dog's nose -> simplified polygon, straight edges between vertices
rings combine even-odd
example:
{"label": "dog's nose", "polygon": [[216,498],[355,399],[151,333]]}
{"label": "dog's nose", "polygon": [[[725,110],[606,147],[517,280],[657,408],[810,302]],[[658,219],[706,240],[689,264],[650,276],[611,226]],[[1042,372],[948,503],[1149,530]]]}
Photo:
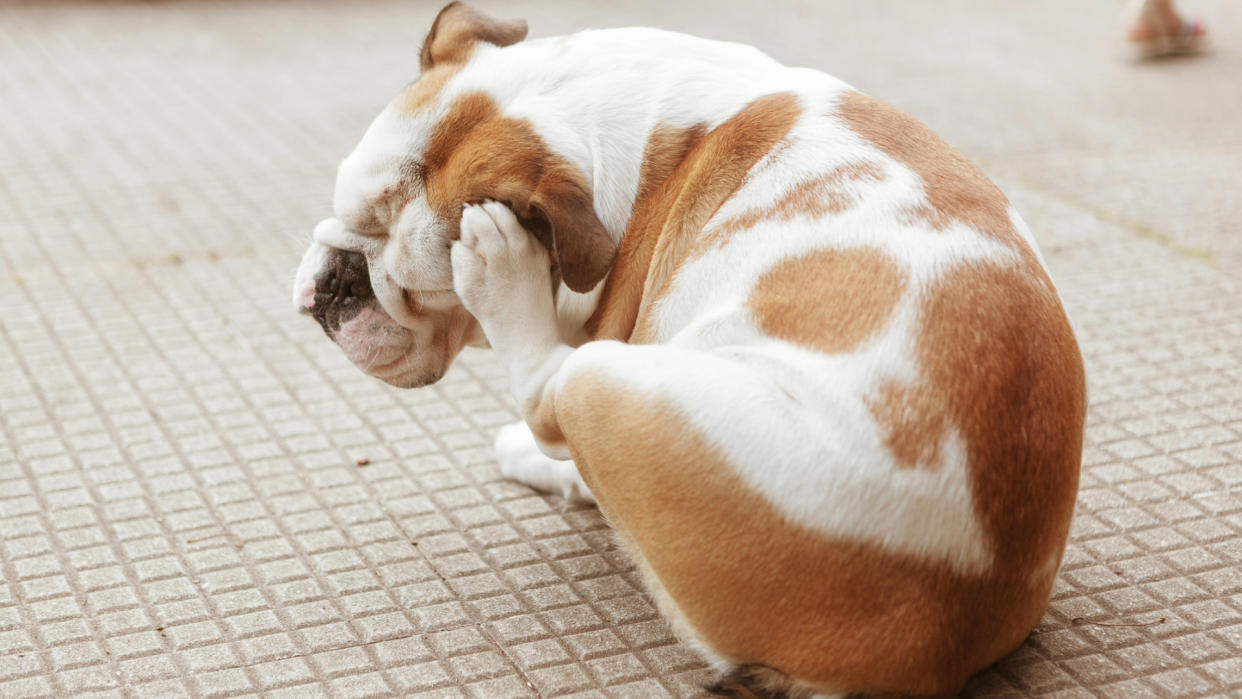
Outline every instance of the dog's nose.
{"label": "dog's nose", "polygon": [[314,280],[312,301],[309,305],[309,311],[330,337],[336,332],[341,324],[353,318],[369,302],[374,298],[365,257],[358,253],[341,250],[331,250],[325,270]]}

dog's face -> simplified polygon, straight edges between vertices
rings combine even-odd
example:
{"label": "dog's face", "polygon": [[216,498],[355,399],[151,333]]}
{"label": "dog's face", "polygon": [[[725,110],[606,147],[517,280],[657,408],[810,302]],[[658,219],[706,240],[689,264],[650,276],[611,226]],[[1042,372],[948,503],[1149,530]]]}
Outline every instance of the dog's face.
{"label": "dog's face", "polygon": [[408,163],[417,161],[417,136],[405,127],[414,125],[390,105],[370,127],[356,148],[339,166],[333,202],[335,216],[320,222],[300,265],[295,284],[295,307],[313,316],[350,359],[365,372],[397,387],[417,387],[437,381],[466,344],[484,344],[477,322],[462,307],[453,290],[448,249],[456,235],[456,219],[450,211],[434,211],[429,205],[424,179]]}
{"label": "dog's face", "polygon": [[497,99],[484,88],[446,90],[479,53],[520,42],[526,34],[525,22],[499,22],[456,2],[441,11],[422,49],[422,76],[393,101],[371,125],[356,148],[339,166],[333,205],[335,216],[320,223],[299,267],[294,290],[294,307],[313,316],[356,365],[371,375],[399,387],[419,387],[438,380],[465,345],[487,345],[477,321],[467,313],[454,292],[449,251],[458,234],[462,205],[491,198],[509,205],[528,229],[552,252],[557,278],[574,291],[589,291],[608,273],[616,247],[594,213],[590,189],[581,173],[548,149],[528,122],[503,115]]}

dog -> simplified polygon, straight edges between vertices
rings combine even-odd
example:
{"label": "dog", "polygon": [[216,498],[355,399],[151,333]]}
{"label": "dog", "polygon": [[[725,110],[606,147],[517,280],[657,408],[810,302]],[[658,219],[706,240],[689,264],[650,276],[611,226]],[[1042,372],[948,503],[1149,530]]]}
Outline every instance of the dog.
{"label": "dog", "polygon": [[294,306],[313,316],[359,368],[395,386],[418,387],[438,380],[464,346],[491,346],[503,365],[525,421],[501,430],[496,447],[503,474],[536,486],[597,500],[670,625],[719,672],[718,692],[799,696],[868,693],[934,696],[958,693],[971,675],[1019,646],[1047,606],[1068,535],[1080,471],[1086,396],[1082,359],[1071,324],[1030,231],[995,184],[915,119],[817,70],[785,67],[754,48],[651,29],[600,30],[528,41],[525,21],[499,21],[459,2],[442,9],[421,48],[421,76],[387,105],[337,171],[333,217],[319,223],[295,277]]}

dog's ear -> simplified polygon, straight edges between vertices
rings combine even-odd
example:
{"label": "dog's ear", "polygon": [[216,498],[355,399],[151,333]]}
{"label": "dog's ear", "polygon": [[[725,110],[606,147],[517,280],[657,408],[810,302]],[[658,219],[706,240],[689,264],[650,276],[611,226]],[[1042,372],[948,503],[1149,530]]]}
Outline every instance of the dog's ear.
{"label": "dog's ear", "polygon": [[527,23],[523,20],[499,21],[461,2],[453,2],[443,8],[437,16],[423,45],[420,56],[421,69],[425,72],[436,65],[465,62],[476,44],[481,41],[504,47],[523,40],[527,33]]}
{"label": "dog's ear", "polygon": [[573,177],[559,168],[551,168],[541,179],[530,197],[524,224],[550,251],[559,268],[562,280],[571,290],[582,293],[590,291],[607,275],[613,264],[617,247],[594,212],[591,195],[579,178]]}

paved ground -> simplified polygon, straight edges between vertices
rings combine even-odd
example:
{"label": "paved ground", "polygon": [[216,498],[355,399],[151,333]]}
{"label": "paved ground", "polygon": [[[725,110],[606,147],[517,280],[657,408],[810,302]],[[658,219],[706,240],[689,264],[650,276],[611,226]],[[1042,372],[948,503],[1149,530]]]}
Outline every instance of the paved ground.
{"label": "paved ground", "polygon": [[[0,550],[0,695],[234,696],[533,695],[693,696],[705,672],[658,618],[594,512],[501,481],[486,446],[495,427],[515,416],[492,361],[470,354],[440,386],[411,393],[388,389],[360,375],[311,322],[290,312],[287,286],[307,231],[328,211],[333,169],[380,106],[415,73],[417,49],[436,7],[426,2],[36,3],[0,5]],[[1051,0],[1039,3],[794,1],[683,3],[643,0],[623,7],[534,1],[486,4],[498,14],[526,16],[537,36],[583,27],[644,23],[755,43],[785,61],[824,68],[918,115],[995,174],[1038,234],[1080,333],[1090,375],[1091,405],[1079,513],[1052,606],[1026,645],[970,685],[972,695],[1163,696],[1242,695],[1242,231],[1242,6],[1221,0],[1187,4],[1210,20],[1218,47],[1204,57],[1136,66],[1117,43],[1118,4]]]}

